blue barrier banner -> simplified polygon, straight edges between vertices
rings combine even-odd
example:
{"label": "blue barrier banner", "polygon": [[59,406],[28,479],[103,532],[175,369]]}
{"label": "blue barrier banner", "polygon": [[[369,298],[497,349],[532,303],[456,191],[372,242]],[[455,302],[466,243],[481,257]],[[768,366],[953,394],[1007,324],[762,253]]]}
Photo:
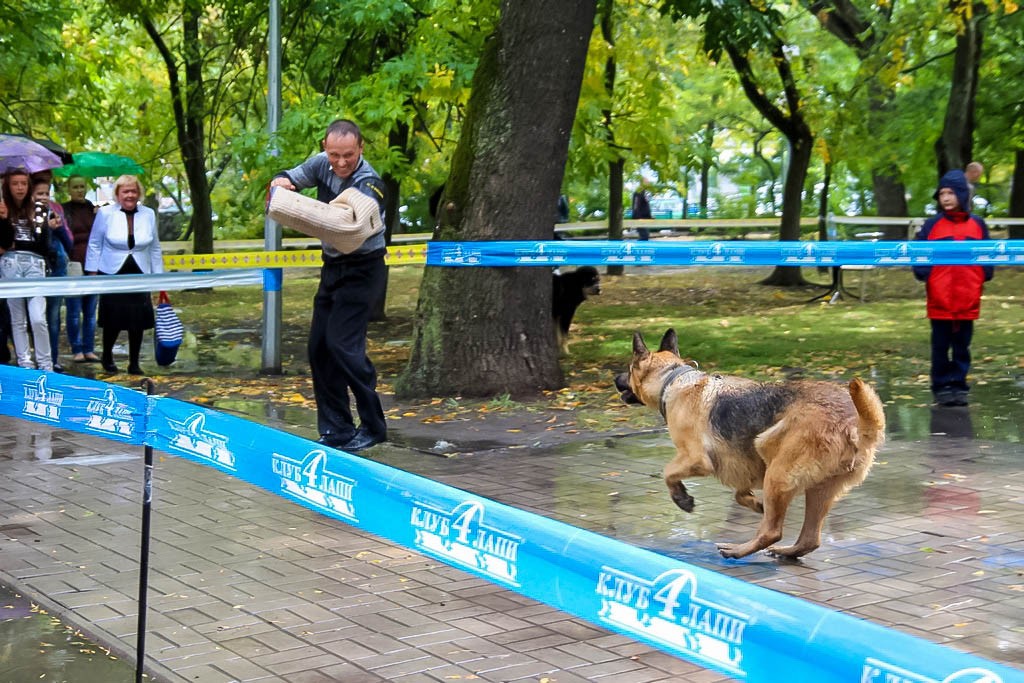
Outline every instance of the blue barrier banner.
{"label": "blue barrier banner", "polygon": [[452,267],[471,266],[499,267],[516,266],[620,265],[627,266],[828,266],[851,265],[899,266],[962,264],[985,265],[1024,265],[1024,240],[900,241],[859,242],[775,241],[602,241],[555,241],[430,242],[427,246],[427,265]]}
{"label": "blue barrier banner", "polygon": [[148,398],[144,393],[98,381],[66,375],[4,366],[0,366],[0,413],[42,423],[54,428],[67,429],[129,444],[142,445],[145,439]]}
{"label": "blue barrier banner", "polygon": [[[1024,672],[948,648],[786,595],[744,582],[448,486],[234,416],[166,397],[155,397],[101,383],[0,366],[0,410],[5,414],[44,421],[55,427],[117,438],[116,430],[90,429],[89,416],[129,413],[145,418],[145,443],[157,449],[201,463],[329,516],[589,621],[740,680],[769,683],[789,681],[884,683],[1006,683],[1024,680]],[[94,407],[65,411],[52,397],[57,390],[74,405]]]}

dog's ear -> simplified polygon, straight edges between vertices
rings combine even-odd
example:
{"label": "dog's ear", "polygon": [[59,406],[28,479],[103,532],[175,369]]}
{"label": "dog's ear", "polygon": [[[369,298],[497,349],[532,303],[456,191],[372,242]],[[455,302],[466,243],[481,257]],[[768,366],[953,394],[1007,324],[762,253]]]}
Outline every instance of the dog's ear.
{"label": "dog's ear", "polygon": [[634,332],[633,339],[633,354],[635,358],[646,358],[650,353],[640,333],[638,332]]}
{"label": "dog's ear", "polygon": [[679,356],[678,338],[674,329],[670,328],[665,333],[662,339],[659,347],[659,351],[671,351],[674,355]]}

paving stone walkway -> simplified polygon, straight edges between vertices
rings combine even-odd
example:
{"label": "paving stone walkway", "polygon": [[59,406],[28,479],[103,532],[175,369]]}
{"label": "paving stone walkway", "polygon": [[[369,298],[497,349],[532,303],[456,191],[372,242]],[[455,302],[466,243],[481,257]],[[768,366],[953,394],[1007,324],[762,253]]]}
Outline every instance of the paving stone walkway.
{"label": "paving stone walkway", "polygon": [[[639,683],[682,680],[700,683],[729,680],[325,517],[209,468],[158,453],[155,481],[147,650],[148,670],[159,681],[401,682],[420,683],[458,680]],[[887,444],[867,482],[840,502],[827,523],[824,546],[801,563],[781,563],[762,555],[741,563],[718,558],[712,541],[741,539],[753,533],[758,516],[733,504],[730,493],[712,479],[693,483],[698,509],[689,517],[672,506],[658,476],[671,448],[666,435],[662,433],[603,439],[542,449],[504,448],[446,458],[392,445],[371,450],[372,458],[498,500],[1020,668],[1024,665],[1024,452],[1022,445],[944,437]],[[0,579],[127,658],[133,659],[136,626],[142,453],[107,441],[0,416]],[[789,516],[788,535],[795,535],[803,510],[797,505]]]}

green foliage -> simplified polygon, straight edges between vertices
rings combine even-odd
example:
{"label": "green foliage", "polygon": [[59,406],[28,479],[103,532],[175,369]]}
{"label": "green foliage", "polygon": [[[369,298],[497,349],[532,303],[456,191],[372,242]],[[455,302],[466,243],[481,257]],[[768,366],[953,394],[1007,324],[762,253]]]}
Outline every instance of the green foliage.
{"label": "green foliage", "polygon": [[[844,2],[866,22],[860,51],[841,43],[818,25],[828,8],[813,16],[804,3],[692,0],[640,3],[617,1],[612,6],[614,46],[593,32],[563,190],[569,195],[574,218],[602,217],[607,209],[607,163],[620,157],[626,160],[627,193],[642,171],[656,176],[655,191],[694,195],[700,162],[705,159],[719,179],[718,216],[754,215],[779,209],[773,197],[783,173],[781,139],[742,95],[734,71],[719,60],[726,45],[748,50],[756,72],[767,75],[775,65],[760,46],[771,36],[781,37],[802,92],[801,106],[816,137],[822,141],[806,188],[813,190],[826,152],[833,163],[832,210],[872,212],[871,173],[890,165],[907,185],[912,213],[923,213],[934,190],[934,141],[941,128],[959,14],[940,4],[914,0],[898,3]],[[203,58],[205,142],[217,237],[261,235],[264,186],[271,176],[316,152],[325,124],[339,116],[355,117],[367,134],[367,159],[402,182],[405,230],[429,229],[425,199],[446,180],[478,56],[498,17],[499,0],[354,0],[341,9],[335,0],[287,1],[282,6],[283,117],[273,141],[266,129],[267,5],[227,0],[203,2],[199,44]],[[5,130],[48,136],[76,151],[97,150],[131,155],[146,167],[146,187],[189,204],[165,65],[139,20],[149,15],[180,66],[182,2],[28,0],[0,17],[0,112]],[[989,3],[978,99],[976,153],[989,170],[981,185],[997,213],[1005,207],[1015,150],[1024,144],[1019,47],[1024,15],[1009,3]],[[604,67],[611,56],[617,67],[614,95],[605,93]],[[873,114],[871,99],[879,87],[888,93],[883,110]],[[803,213],[814,213],[816,197],[806,192]],[[604,129],[604,110],[611,111],[611,145]],[[782,102],[779,88],[764,86],[773,101]]]}
{"label": "green foliage", "polygon": [[[438,0],[423,7],[404,2],[364,2],[340,16],[332,2],[304,12],[295,32],[311,38],[294,43],[313,46],[287,53],[283,68],[287,75],[283,116],[273,142],[264,131],[251,131],[233,138],[232,151],[247,185],[241,191],[249,205],[262,208],[263,188],[275,173],[298,164],[316,152],[327,123],[342,116],[359,122],[366,140],[365,155],[378,171],[402,179],[402,203],[410,207],[402,216],[408,230],[428,230],[426,199],[446,179],[478,53],[497,16],[497,2],[471,3],[455,0]],[[401,145],[395,145],[392,135],[402,127],[413,132]],[[277,157],[270,151],[271,141],[281,153]],[[339,62],[339,44],[346,59]]]}

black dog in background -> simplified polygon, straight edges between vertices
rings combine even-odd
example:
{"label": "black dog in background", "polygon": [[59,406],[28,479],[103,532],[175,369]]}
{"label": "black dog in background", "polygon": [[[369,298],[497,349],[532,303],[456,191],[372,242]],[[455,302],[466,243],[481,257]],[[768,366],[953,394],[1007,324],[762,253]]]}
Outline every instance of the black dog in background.
{"label": "black dog in background", "polygon": [[590,295],[600,295],[600,276],[598,270],[591,266],[580,266],[575,271],[563,273],[556,271],[553,276],[552,314],[555,325],[555,329],[560,350],[564,354],[568,354],[568,336],[573,317],[579,305]]}

